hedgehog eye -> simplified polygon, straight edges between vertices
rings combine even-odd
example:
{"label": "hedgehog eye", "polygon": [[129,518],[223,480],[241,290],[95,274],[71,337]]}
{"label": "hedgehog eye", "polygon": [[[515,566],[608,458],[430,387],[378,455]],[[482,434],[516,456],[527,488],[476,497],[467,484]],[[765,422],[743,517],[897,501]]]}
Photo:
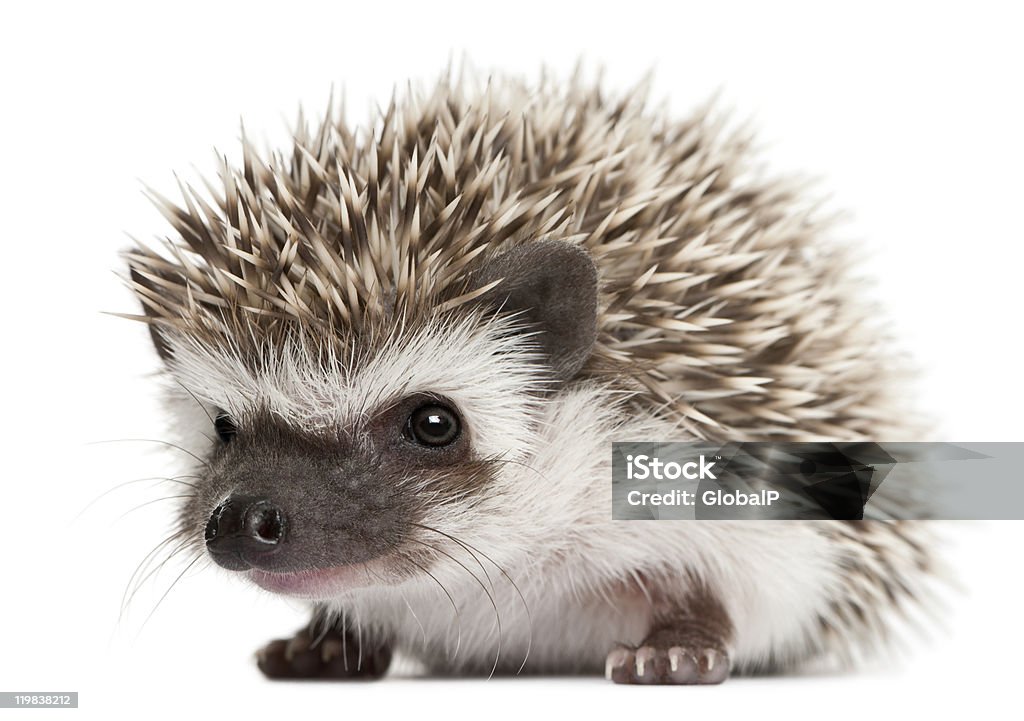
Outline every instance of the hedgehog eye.
{"label": "hedgehog eye", "polygon": [[450,445],[459,437],[461,430],[460,421],[454,411],[447,407],[435,403],[431,403],[420,407],[411,414],[406,425],[406,433],[409,438],[422,445],[432,447],[438,447]]}
{"label": "hedgehog eye", "polygon": [[215,426],[217,434],[224,443],[228,443],[233,439],[237,432],[237,428],[234,422],[228,414],[224,413],[219,413],[215,420]]}

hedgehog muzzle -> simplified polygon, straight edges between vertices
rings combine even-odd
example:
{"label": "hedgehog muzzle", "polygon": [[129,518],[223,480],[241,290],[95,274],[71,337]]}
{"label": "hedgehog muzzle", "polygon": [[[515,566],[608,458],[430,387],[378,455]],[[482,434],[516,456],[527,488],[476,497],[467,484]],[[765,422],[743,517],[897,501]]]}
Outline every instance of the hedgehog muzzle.
{"label": "hedgehog muzzle", "polygon": [[250,496],[233,496],[228,497],[214,509],[205,529],[205,542],[210,555],[218,565],[230,570],[246,570],[251,567],[260,567],[263,559],[278,550],[285,534],[285,516],[282,510],[266,498]]}

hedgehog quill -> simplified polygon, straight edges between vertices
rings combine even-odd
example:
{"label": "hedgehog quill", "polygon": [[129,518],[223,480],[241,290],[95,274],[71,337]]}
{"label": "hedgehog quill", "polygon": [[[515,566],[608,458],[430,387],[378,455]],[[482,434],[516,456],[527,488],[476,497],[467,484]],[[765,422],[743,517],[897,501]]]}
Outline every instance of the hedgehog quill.
{"label": "hedgehog quill", "polygon": [[271,592],[308,600],[312,621],[292,639],[274,641],[258,652],[258,666],[270,678],[376,678],[400,655],[432,674],[602,673],[619,683],[708,684],[740,672],[795,667],[819,658],[849,663],[887,641],[895,614],[923,596],[934,562],[921,524],[912,522],[619,522],[611,520],[610,449],[613,439],[850,440],[907,436],[906,418],[891,405],[896,383],[885,342],[846,269],[847,259],[796,184],[760,177],[745,135],[729,131],[710,109],[679,121],[649,107],[643,89],[616,97],[578,76],[565,83],[496,79],[482,86],[445,77],[431,90],[398,97],[365,128],[353,129],[339,112],[298,130],[288,151],[261,155],[244,139],[240,168],[226,163],[206,194],[185,187],[179,204],[155,198],[177,235],[156,249],[139,244],[126,254],[131,281],[162,362],[175,428],[198,457],[196,489],[181,509],[178,532],[220,566]]}

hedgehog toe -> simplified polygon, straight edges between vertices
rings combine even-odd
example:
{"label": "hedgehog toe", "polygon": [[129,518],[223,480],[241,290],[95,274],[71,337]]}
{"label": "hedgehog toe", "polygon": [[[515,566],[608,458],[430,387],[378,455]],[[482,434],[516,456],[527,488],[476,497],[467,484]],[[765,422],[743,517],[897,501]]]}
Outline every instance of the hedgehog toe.
{"label": "hedgehog toe", "polygon": [[643,645],[636,648],[618,646],[609,653],[606,662],[606,677],[615,683],[621,684],[660,685],[698,685],[722,683],[729,676],[729,658],[722,650],[711,648],[691,648],[679,646],[664,648],[651,645]]}
{"label": "hedgehog toe", "polygon": [[340,631],[332,630],[315,638],[306,630],[302,630],[292,638],[272,641],[256,653],[257,666],[267,678],[278,680],[309,679],[376,679],[384,675],[390,663],[391,655],[389,647],[379,645],[360,645],[359,641]]}

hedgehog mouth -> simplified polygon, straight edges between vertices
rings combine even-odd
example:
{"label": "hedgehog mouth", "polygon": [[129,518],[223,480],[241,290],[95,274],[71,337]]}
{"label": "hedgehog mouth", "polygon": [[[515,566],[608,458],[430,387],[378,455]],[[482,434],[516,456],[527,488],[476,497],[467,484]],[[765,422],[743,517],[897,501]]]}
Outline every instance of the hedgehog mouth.
{"label": "hedgehog mouth", "polygon": [[249,579],[259,587],[277,594],[310,600],[325,600],[337,597],[347,591],[381,584],[387,582],[382,572],[386,570],[376,561],[365,562],[326,568],[316,568],[285,572],[276,572],[254,568],[247,572]]}

